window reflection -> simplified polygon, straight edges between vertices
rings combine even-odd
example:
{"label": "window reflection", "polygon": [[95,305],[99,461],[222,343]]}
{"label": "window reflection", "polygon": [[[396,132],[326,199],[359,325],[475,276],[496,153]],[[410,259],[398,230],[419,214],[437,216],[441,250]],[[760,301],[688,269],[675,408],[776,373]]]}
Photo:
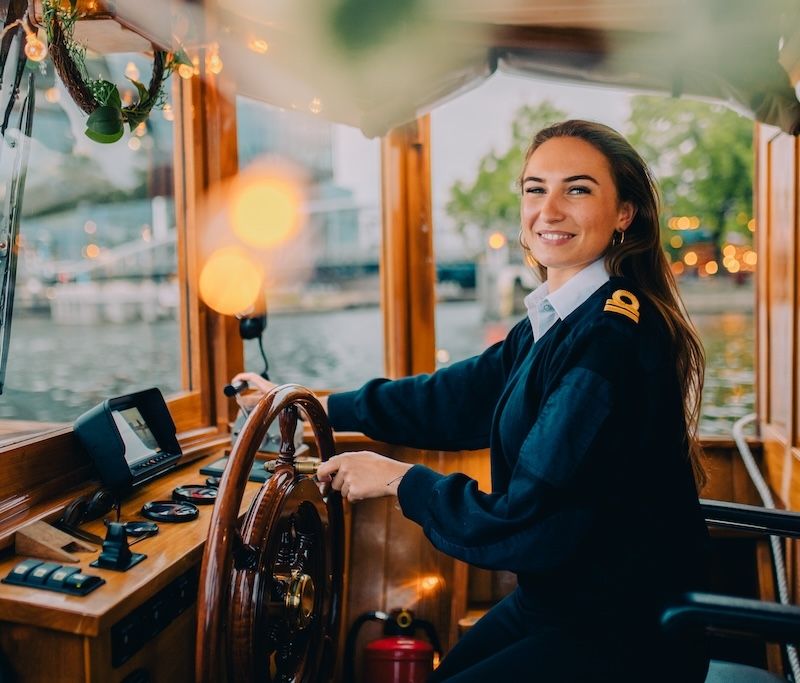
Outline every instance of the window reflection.
{"label": "window reflection", "polygon": [[[242,97],[237,98],[237,122],[240,168],[246,170],[260,163],[289,163],[306,177],[303,234],[295,240],[296,247],[283,253],[279,264],[268,252],[261,257],[266,269],[268,322],[263,344],[269,361],[271,379],[280,382],[295,382],[314,388],[351,388],[383,372],[383,349],[378,270],[380,230],[379,141],[365,139],[360,132],[347,126],[332,124],[311,113],[284,110]],[[264,366],[255,340],[245,342],[245,365],[248,370],[260,372]]]}
{"label": "window reflection", "polygon": [[[28,175],[22,207],[16,292],[5,390],[0,399],[0,443],[71,420],[106,397],[157,385],[166,395],[180,389],[177,266],[172,164],[173,128],[171,108],[154,109],[148,122],[109,146],[93,142],[84,135],[86,116],[73,103],[48,61],[34,66],[36,97]],[[147,79],[151,61],[143,55],[122,54],[88,62],[89,71],[112,76],[124,97],[135,88],[124,76],[134,67]]]}
{"label": "window reflection", "polygon": [[[663,191],[662,240],[687,308],[701,335],[707,354],[706,382],[700,428],[703,435],[729,435],[733,421],[754,409],[754,276],[758,258],[753,246],[755,226],[752,210],[752,122],[723,107],[688,100],[652,97],[496,75],[484,85],[434,111],[431,119],[433,147],[432,158],[438,303],[436,308],[437,364],[443,366],[478,353],[504,336],[525,313],[523,298],[538,283],[532,271],[523,261],[517,238],[519,227],[517,179],[525,150],[533,134],[546,123],[565,118],[585,118],[606,123],[625,134],[653,168]],[[468,262],[475,273],[475,288],[465,287],[454,275],[454,264],[466,270]]]}

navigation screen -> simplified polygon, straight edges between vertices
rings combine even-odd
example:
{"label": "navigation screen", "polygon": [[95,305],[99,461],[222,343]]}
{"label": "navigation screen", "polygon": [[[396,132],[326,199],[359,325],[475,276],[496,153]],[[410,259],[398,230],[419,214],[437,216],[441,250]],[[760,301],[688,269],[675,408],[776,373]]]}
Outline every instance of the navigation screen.
{"label": "navigation screen", "polygon": [[145,421],[138,408],[134,407],[118,411],[112,411],[113,418],[125,445],[125,458],[128,463],[133,463],[145,457],[149,457],[161,451],[154,436]]}

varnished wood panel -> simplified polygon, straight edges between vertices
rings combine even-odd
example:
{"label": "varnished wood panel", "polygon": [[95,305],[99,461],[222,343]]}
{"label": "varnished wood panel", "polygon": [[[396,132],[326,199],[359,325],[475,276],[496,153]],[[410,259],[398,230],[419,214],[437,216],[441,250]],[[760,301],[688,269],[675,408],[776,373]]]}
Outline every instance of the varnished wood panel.
{"label": "varnished wood panel", "polygon": [[85,664],[85,639],[78,635],[61,633],[38,627],[17,624],[1,623],[0,628],[0,648],[11,665],[17,683],[52,683],[57,682],[82,683],[91,681]]}
{"label": "varnished wood panel", "polygon": [[800,242],[798,237],[798,146],[796,138],[781,133],[774,128],[758,125],[756,132],[756,180],[754,193],[757,213],[756,239],[759,258],[757,288],[757,375],[759,427],[764,446],[764,462],[768,481],[784,505],[794,508],[800,503],[797,461],[792,449],[798,445],[798,427],[800,423],[800,403],[798,399],[798,376],[800,325],[797,296],[800,279],[798,253]]}
{"label": "varnished wood panel", "polygon": [[[149,555],[145,561],[125,573],[86,567],[96,557],[95,553],[86,554],[81,566],[87,573],[100,575],[108,583],[85,597],[79,597],[9,585],[0,585],[0,621],[19,623],[95,637],[192,567],[199,564],[211,514],[211,506],[199,506],[200,516],[196,521],[182,524],[160,524],[160,533],[137,544],[134,549]],[[179,469],[139,489],[122,505],[122,519],[141,519],[140,510],[144,503],[151,500],[169,500],[173,489],[180,484],[203,483],[205,476],[199,474],[200,461]],[[0,560],[0,576],[6,576],[13,566],[23,558],[15,556]],[[102,519],[85,524],[83,528],[102,537],[105,533]],[[251,482],[247,485],[242,511],[260,485]]]}
{"label": "varnished wood panel", "polygon": [[756,221],[755,247],[761,261],[756,270],[756,289],[757,293],[755,310],[756,322],[756,346],[755,363],[756,409],[760,423],[766,422],[771,411],[769,388],[769,378],[771,370],[768,339],[770,318],[768,304],[769,281],[768,272],[769,271],[765,248],[769,239],[770,221],[769,180],[770,174],[769,151],[769,140],[778,133],[773,130],[756,124],[754,135],[755,162],[754,167],[754,217]]}
{"label": "varnished wood panel", "polygon": [[152,681],[168,681],[172,683],[190,683],[193,679],[193,647],[195,624],[195,609],[191,606],[126,662],[117,668],[112,667],[110,632],[105,631],[97,639],[33,626],[5,623],[0,624],[0,647],[7,658],[11,661],[17,683],[91,682],[98,683],[119,683],[136,670],[147,671]]}
{"label": "varnished wood panel", "polygon": [[112,667],[110,632],[103,632],[99,638],[85,638],[85,646],[87,650],[88,668],[93,682],[112,683],[120,683],[135,671],[142,670],[147,671],[152,682],[165,681],[172,683],[194,683],[194,644],[196,625],[196,607],[192,605],[172,622],[157,636],[131,657],[128,661],[116,668]]}
{"label": "varnished wood panel", "polygon": [[427,116],[408,125],[391,131],[382,141],[382,212],[381,275],[381,305],[384,317],[385,370],[388,377],[394,378],[424,372],[431,372],[435,367],[434,355],[435,343],[434,317],[435,275],[432,234],[432,216],[430,196],[430,124]]}
{"label": "varnished wood panel", "polygon": [[235,404],[224,398],[221,391],[232,375],[243,369],[243,347],[238,332],[238,322],[234,317],[220,315],[210,310],[200,302],[198,284],[201,267],[200,228],[204,195],[213,185],[234,175],[238,167],[235,97],[223,79],[206,74],[206,78],[179,79],[176,94],[180,115],[176,148],[176,176],[183,182],[176,190],[176,205],[179,227],[179,245],[185,244],[185,255],[179,265],[181,280],[181,328],[185,346],[190,350],[182,371],[193,391],[199,392],[201,414],[207,423],[214,423],[223,431],[235,416]]}
{"label": "varnished wood panel", "polygon": [[770,200],[768,234],[765,254],[769,288],[766,297],[769,314],[769,333],[768,346],[770,360],[768,382],[770,413],[768,417],[769,423],[784,433],[788,440],[792,438],[793,395],[794,333],[797,317],[794,304],[795,261],[794,257],[796,224],[795,217],[796,164],[795,139],[788,136],[779,136],[770,141],[769,162]]}

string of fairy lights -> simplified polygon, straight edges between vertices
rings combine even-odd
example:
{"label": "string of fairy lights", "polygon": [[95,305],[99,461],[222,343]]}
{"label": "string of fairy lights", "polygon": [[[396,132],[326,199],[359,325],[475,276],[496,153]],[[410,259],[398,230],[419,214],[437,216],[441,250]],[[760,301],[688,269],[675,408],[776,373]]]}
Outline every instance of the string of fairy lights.
{"label": "string of fairy lights", "polygon": [[24,52],[27,58],[34,62],[42,62],[48,55],[48,49],[46,43],[38,37],[38,33],[37,29],[32,23],[27,14],[4,27],[0,36],[1,37],[5,36],[8,32],[18,27],[22,27],[25,33],[25,41]]}

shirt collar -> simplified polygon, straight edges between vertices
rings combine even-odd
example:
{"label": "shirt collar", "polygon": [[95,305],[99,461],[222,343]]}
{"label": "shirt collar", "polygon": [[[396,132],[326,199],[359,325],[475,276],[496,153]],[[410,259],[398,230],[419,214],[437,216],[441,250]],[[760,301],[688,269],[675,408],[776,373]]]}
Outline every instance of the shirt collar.
{"label": "shirt collar", "polygon": [[586,267],[571,278],[555,292],[551,294],[547,282],[543,283],[525,297],[524,302],[526,306],[531,324],[535,341],[542,337],[557,320],[566,318],[570,314],[591,296],[595,291],[609,280],[609,275],[605,268],[604,258],[600,258]]}
{"label": "shirt collar", "polygon": [[563,320],[585,301],[601,286],[609,280],[609,275],[605,267],[604,259],[600,258],[577,273],[552,294],[548,294],[547,298],[558,314],[559,318]]}

